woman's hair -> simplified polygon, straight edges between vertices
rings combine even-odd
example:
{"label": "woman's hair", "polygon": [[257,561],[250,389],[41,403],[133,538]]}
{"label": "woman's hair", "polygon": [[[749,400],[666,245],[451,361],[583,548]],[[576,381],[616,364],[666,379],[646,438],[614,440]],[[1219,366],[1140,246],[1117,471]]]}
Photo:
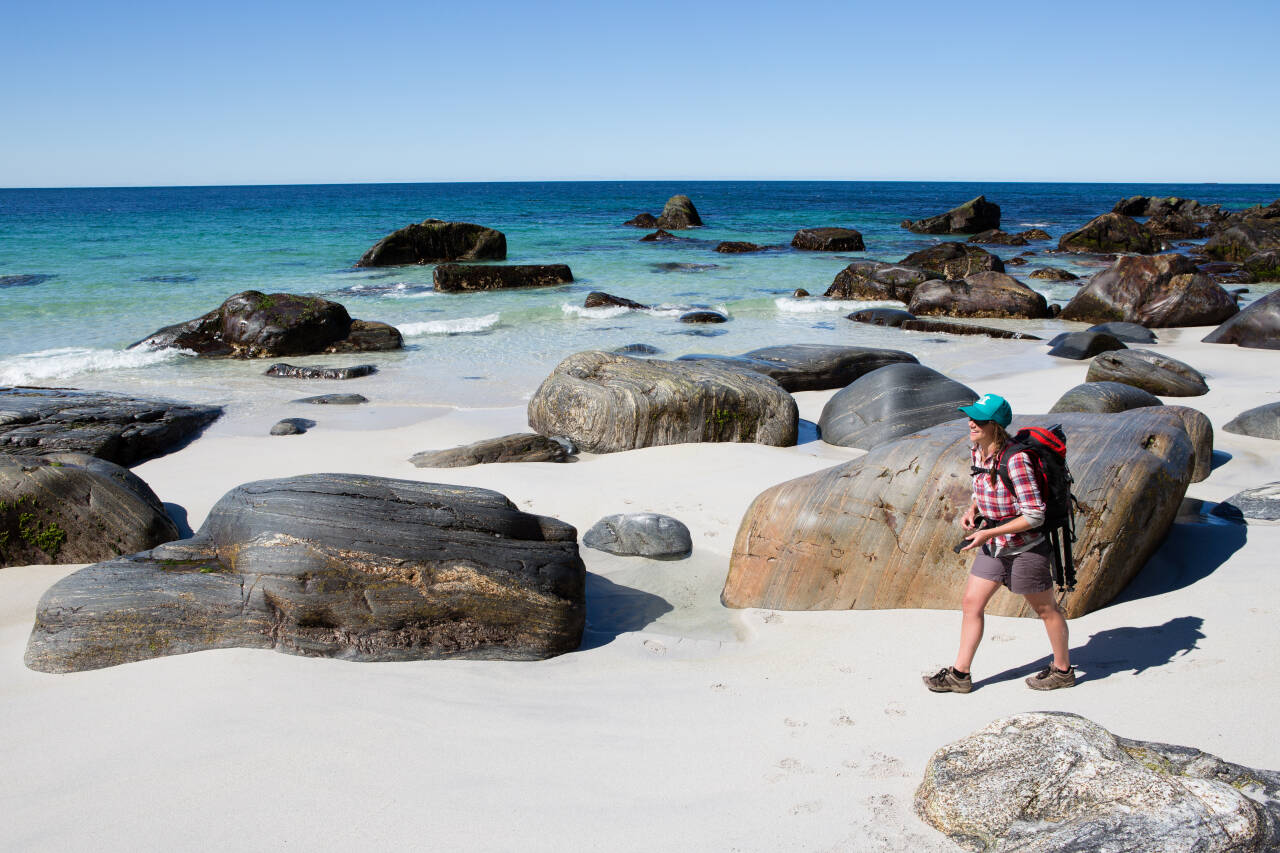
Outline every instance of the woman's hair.
{"label": "woman's hair", "polygon": [[990,483],[993,487],[996,482],[997,472],[1000,458],[1005,448],[1010,440],[1008,433],[1002,425],[992,422],[995,429],[995,451],[994,455],[996,462],[991,469],[990,478]]}

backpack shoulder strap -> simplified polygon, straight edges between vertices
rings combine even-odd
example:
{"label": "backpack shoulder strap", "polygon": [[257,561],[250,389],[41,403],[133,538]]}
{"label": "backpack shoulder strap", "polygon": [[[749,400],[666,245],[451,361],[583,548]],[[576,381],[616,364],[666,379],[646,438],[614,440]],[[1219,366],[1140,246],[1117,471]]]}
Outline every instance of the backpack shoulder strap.
{"label": "backpack shoulder strap", "polygon": [[1026,454],[1031,462],[1031,466],[1039,485],[1044,486],[1040,481],[1042,477],[1039,468],[1035,463],[1035,454],[1029,444],[1012,440],[1002,451],[996,463],[997,472],[1001,478],[1010,494],[1017,495],[1008,470],[1009,460],[1019,454]]}

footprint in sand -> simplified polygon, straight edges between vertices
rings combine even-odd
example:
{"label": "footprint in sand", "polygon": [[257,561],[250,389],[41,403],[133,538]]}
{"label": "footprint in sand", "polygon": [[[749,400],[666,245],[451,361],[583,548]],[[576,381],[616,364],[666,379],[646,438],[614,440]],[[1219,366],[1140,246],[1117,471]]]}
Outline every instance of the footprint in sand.
{"label": "footprint in sand", "polygon": [[710,686],[711,690],[718,692],[724,692],[728,690],[728,686],[723,683],[715,683]]}
{"label": "footprint in sand", "polygon": [[907,712],[905,706],[898,702],[892,702],[886,706],[884,713],[889,716],[900,717],[905,716]]}
{"label": "footprint in sand", "polygon": [[855,721],[846,714],[841,714],[831,720],[831,725],[838,727],[846,727],[855,725]]}
{"label": "footprint in sand", "polygon": [[912,776],[905,769],[901,759],[881,752],[873,752],[869,755],[872,763],[866,772],[867,776],[879,779]]}
{"label": "footprint in sand", "polygon": [[790,814],[794,816],[814,814],[820,811],[823,805],[821,801],[813,801],[797,804],[791,807]]}
{"label": "footprint in sand", "polygon": [[1002,643],[1014,641],[1016,639],[1016,635],[996,633],[990,637],[991,641]]}
{"label": "footprint in sand", "polygon": [[763,617],[763,621],[768,624],[778,624],[784,621],[782,616],[776,612],[769,611]]}
{"label": "footprint in sand", "polygon": [[653,653],[659,655],[665,655],[667,650],[664,644],[651,639],[646,639],[643,644],[644,648]]}
{"label": "footprint in sand", "polygon": [[792,771],[799,770],[803,767],[801,763],[798,759],[792,758],[783,758],[777,762],[776,766],[781,769]]}
{"label": "footprint in sand", "polygon": [[851,674],[854,672],[854,668],[849,665],[842,665],[836,668],[838,671],[844,674]]}
{"label": "footprint in sand", "polygon": [[800,728],[807,727],[807,722],[790,718],[785,718],[783,722],[787,726],[793,728]]}

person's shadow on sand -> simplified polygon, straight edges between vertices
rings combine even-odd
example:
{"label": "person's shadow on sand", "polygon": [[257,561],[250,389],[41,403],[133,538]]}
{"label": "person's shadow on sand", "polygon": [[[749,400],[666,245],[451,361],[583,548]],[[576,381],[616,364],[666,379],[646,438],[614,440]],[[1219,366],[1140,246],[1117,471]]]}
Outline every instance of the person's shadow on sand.
{"label": "person's shadow on sand", "polygon": [[[1124,672],[1139,674],[1149,669],[1167,664],[1197,647],[1198,641],[1206,637],[1202,632],[1203,618],[1192,616],[1173,618],[1162,625],[1142,627],[1126,627],[1109,629],[1093,634],[1085,644],[1071,649],[1071,661],[1077,668],[1077,684]],[[992,675],[974,683],[974,688],[1031,675],[1049,665],[1052,658],[1047,655],[1037,661]]]}

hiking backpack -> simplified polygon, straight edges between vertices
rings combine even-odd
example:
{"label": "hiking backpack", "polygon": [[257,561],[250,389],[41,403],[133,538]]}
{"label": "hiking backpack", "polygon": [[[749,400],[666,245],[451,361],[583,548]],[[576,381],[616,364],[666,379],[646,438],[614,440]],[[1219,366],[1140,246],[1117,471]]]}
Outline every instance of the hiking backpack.
{"label": "hiking backpack", "polygon": [[1078,503],[1072,492],[1073,479],[1066,462],[1066,436],[1060,424],[1047,429],[1038,427],[1023,428],[1015,434],[1000,455],[995,472],[1000,476],[1011,494],[1015,491],[1008,470],[1008,460],[1019,453],[1025,453],[1031,464],[1045,507],[1045,518],[1041,530],[1050,546],[1053,578],[1061,593],[1074,591],[1076,579],[1071,545],[1076,539],[1074,515]]}

